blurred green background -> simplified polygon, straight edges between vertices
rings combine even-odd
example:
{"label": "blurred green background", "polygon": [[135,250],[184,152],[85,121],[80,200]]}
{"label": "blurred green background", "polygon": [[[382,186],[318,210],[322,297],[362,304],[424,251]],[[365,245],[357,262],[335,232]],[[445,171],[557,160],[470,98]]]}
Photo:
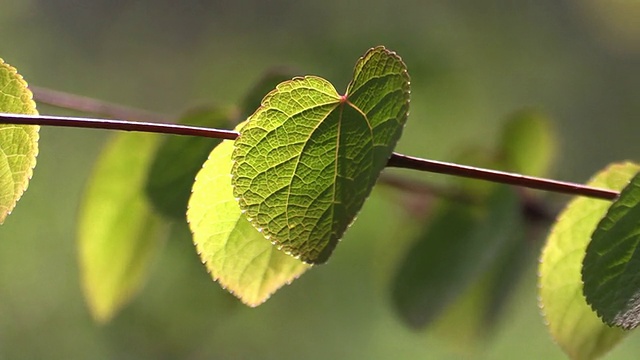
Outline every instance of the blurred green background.
{"label": "blurred green background", "polygon": [[[372,46],[382,44],[399,53],[407,63],[412,80],[411,115],[397,151],[440,160],[452,160],[468,146],[493,147],[505,117],[522,107],[534,107],[548,114],[555,122],[561,141],[555,178],[582,182],[609,162],[626,159],[639,161],[640,100],[640,2],[633,0],[440,1],[378,0],[361,3],[329,0],[324,2],[165,0],[20,0],[0,4],[0,57],[20,70],[29,83],[177,116],[193,106],[204,104],[234,105],[261,75],[271,67],[284,65],[325,77],[343,90],[357,58]],[[438,331],[413,332],[398,319],[390,303],[390,279],[395,271],[394,254],[408,242],[406,216],[389,195],[376,190],[328,264],[312,270],[257,309],[246,308],[212,281],[197,257],[186,228],[176,228],[141,294],[108,326],[94,325],[82,299],[75,250],[75,224],[80,196],[92,164],[107,136],[107,131],[42,128],[38,165],[28,191],[0,230],[0,358],[5,359],[299,359],[461,359],[541,359],[564,358],[548,336],[536,303],[535,257],[494,334],[469,347]],[[632,335],[606,357],[610,359],[633,358],[640,350],[637,335]],[[402,173],[439,184],[450,180],[444,176]],[[66,113],[46,106],[39,106],[40,113]]]}

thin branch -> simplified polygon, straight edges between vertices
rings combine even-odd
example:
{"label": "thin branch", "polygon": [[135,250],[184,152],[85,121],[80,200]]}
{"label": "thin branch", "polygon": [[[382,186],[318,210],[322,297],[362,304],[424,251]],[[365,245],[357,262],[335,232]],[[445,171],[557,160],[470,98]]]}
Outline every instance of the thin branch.
{"label": "thin branch", "polygon": [[235,140],[239,135],[237,131],[183,125],[167,123],[139,122],[123,120],[57,116],[12,114],[0,113],[0,123],[8,124],[36,125],[81,128],[100,129],[144,132],[165,134],[182,135]]}
{"label": "thin branch", "polygon": [[147,122],[157,122],[168,123],[170,119],[160,114],[108,102],[65,92],[34,86],[28,86],[33,94],[34,100],[38,103],[46,104],[55,107],[73,110],[86,113],[118,119],[126,119]]}
{"label": "thin branch", "polygon": [[620,196],[618,192],[611,190],[587,186],[579,184],[529,176],[456,164],[419,158],[396,153],[394,153],[387,164],[388,167],[394,167],[445,174],[477,179],[518,186],[566,194],[577,195],[608,200],[613,200]]}
{"label": "thin branch", "polygon": [[[575,183],[565,182],[510,173],[413,157],[397,153],[393,153],[386,166],[459,176],[555,192],[609,200],[613,200],[619,196],[618,192],[605,189],[591,187]],[[87,128],[132,131],[205,137],[235,140],[240,134],[235,131],[182,125],[147,122],[135,122],[123,120],[114,120],[74,117],[7,114],[0,113],[0,123]]]}

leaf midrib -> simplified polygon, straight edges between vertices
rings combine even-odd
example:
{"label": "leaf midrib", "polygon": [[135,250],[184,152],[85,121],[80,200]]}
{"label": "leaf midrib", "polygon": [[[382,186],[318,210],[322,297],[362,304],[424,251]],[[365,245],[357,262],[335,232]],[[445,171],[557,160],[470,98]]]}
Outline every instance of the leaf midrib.
{"label": "leaf midrib", "polygon": [[[336,143],[334,155],[334,166],[331,196],[332,196],[331,203],[332,205],[328,208],[331,212],[330,217],[332,225],[335,219],[335,209],[337,204],[336,199],[336,181],[337,181],[341,146],[340,145],[344,106],[349,106],[358,112],[365,121],[370,132],[369,135],[373,142],[373,130],[368,117],[361,109],[350,101],[347,96],[346,101],[341,101],[341,97],[336,91],[333,95],[318,91],[326,95],[336,96],[336,101],[334,106],[328,110],[322,120],[318,121],[305,139],[303,143],[302,151],[296,156],[295,166],[291,174],[291,178],[287,185],[288,189],[287,193],[286,206],[288,207],[290,203],[290,198],[292,191],[293,180],[297,172],[300,163],[300,159],[310,140],[316,132],[318,128],[336,109],[340,108],[340,113],[338,117]],[[292,117],[307,111],[331,104],[332,103],[321,103],[290,115]],[[291,239],[291,229],[289,219],[289,212],[285,212],[287,228],[287,237]],[[331,241],[334,236],[334,231],[330,231]]]}

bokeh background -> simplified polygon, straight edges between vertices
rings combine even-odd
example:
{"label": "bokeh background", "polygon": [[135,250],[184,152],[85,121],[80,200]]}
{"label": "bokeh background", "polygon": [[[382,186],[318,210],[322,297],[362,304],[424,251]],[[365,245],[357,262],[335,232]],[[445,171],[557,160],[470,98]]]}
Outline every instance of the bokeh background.
{"label": "bokeh background", "polygon": [[[505,117],[522,107],[536,107],[552,118],[560,139],[555,178],[582,182],[611,161],[640,158],[640,2],[634,0],[426,1],[398,0],[298,2],[289,1],[121,0],[6,0],[0,6],[0,57],[20,70],[29,83],[176,116],[191,107],[204,104],[235,105],[266,69],[283,65],[325,77],[342,89],[347,85],[356,59],[372,46],[382,44],[399,53],[407,63],[412,80],[411,115],[398,151],[439,160],[453,160],[465,147],[493,147]],[[328,264],[314,269],[256,309],[246,308],[211,281],[194,250],[187,229],[175,227],[141,294],[110,325],[95,325],[83,301],[76,258],[75,227],[80,196],[100,148],[109,135],[106,131],[42,128],[37,170],[28,190],[0,231],[0,359],[327,359],[518,359],[564,358],[547,334],[536,303],[535,256],[492,335],[470,346],[434,330],[412,331],[402,323],[389,303],[393,265],[387,256],[401,240],[407,215],[386,196],[376,191]],[[632,334],[607,359],[633,358],[640,352],[639,336]],[[410,174],[416,178],[443,184],[448,179],[440,175]],[[39,106],[40,113],[70,114],[55,108]]]}

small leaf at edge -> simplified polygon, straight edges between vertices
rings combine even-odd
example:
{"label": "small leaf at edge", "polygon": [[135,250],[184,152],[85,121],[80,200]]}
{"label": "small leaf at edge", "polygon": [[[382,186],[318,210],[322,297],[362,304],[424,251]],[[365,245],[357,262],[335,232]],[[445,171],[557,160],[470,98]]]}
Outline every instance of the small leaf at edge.
{"label": "small leaf at edge", "polygon": [[582,276],[584,283],[584,292],[587,301],[592,307],[603,319],[609,326],[618,326],[628,330],[637,327],[640,322],[640,252],[638,248],[640,241],[640,173],[638,173],[622,191],[618,199],[611,205],[605,217],[601,220],[593,234],[592,239],[588,246],[583,265]]}
{"label": "small leaf at edge", "polygon": [[[0,127],[0,224],[2,224],[14,208],[17,202],[27,188],[36,164],[36,157],[38,153],[39,126],[3,124]],[[0,112],[37,115],[35,103],[32,99],[32,94],[22,76],[18,74],[17,70],[0,59]]]}
{"label": "small leaf at edge", "polygon": [[[565,208],[558,217],[549,234],[541,256],[539,268],[539,303],[552,337],[572,359],[593,359],[606,353],[624,337],[625,333],[620,329],[607,327],[585,301],[582,290],[581,267],[591,235],[610,205],[609,201],[580,197],[575,197]],[[640,170],[640,166],[632,163],[612,164],[597,174],[587,185],[617,190],[625,186],[633,175]]]}

